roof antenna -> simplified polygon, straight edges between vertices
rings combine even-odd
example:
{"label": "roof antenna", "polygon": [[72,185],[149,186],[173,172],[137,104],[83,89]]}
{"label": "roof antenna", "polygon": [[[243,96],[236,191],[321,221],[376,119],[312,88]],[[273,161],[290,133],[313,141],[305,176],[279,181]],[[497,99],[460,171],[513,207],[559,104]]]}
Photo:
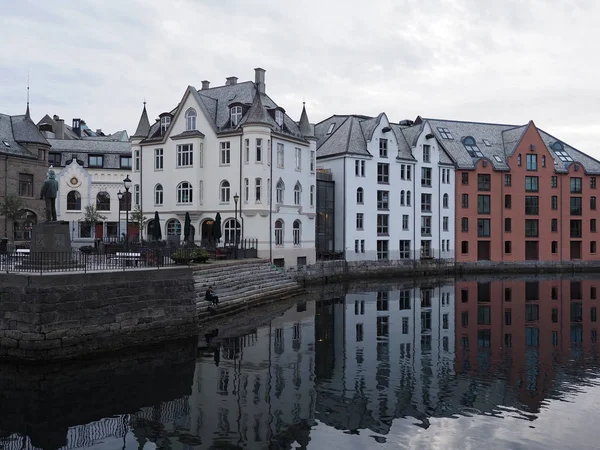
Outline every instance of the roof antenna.
{"label": "roof antenna", "polygon": [[25,117],[28,119],[30,119],[29,99],[30,91],[30,79],[29,70],[28,72],[27,91],[27,105]]}

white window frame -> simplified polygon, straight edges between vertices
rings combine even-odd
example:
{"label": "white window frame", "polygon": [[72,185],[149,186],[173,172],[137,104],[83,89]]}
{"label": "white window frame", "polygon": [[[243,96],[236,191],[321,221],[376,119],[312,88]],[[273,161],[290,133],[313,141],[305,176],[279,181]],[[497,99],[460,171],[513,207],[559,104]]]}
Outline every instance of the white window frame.
{"label": "white window frame", "polygon": [[249,199],[249,180],[250,179],[246,178],[244,180],[244,203],[248,203]]}
{"label": "white window frame", "polygon": [[154,169],[155,171],[159,171],[163,170],[164,166],[164,149],[162,148],[155,148],[154,155],[155,156],[154,161]]}
{"label": "white window frame", "polygon": [[361,205],[364,204],[364,190],[362,187],[358,187],[356,191],[356,203]]}
{"label": "white window frame", "polygon": [[181,226],[181,222],[177,219],[171,219],[166,222],[165,230],[167,235],[181,235],[182,230]]}
{"label": "white window frame", "polygon": [[232,106],[230,109],[230,117],[231,125],[234,127],[238,125],[242,117],[242,107],[240,106]]}
{"label": "white window frame", "polygon": [[140,170],[140,150],[135,150],[134,155],[134,170],[137,172],[141,171]]}
{"label": "white window frame", "polygon": [[177,168],[182,168],[193,167],[193,144],[179,144],[176,148],[176,158]]}
{"label": "white window frame", "polygon": [[310,172],[313,173],[315,172],[316,162],[316,152],[313,150],[311,150],[310,155]]}
{"label": "white window frame", "polygon": [[285,186],[283,180],[279,180],[277,183],[276,188],[276,203],[279,204],[283,204],[284,202],[284,198]]}
{"label": "white window frame", "polygon": [[164,203],[164,189],[161,183],[155,185],[154,192],[154,205],[157,206],[162,206]]}
{"label": "white window frame", "polygon": [[231,196],[231,188],[230,183],[226,180],[222,180],[220,184],[219,193],[219,199],[220,203],[230,203]]}
{"label": "white window frame", "polygon": [[230,141],[224,141],[226,142],[221,142],[220,149],[220,165],[222,166],[226,166],[231,165],[231,146]]}
{"label": "white window frame", "polygon": [[194,108],[188,108],[188,109],[185,114],[186,122],[186,131],[192,131],[197,129],[196,126],[196,122],[197,114]]}
{"label": "white window frame", "polygon": [[284,118],[283,112],[279,110],[275,110],[275,120],[276,122],[280,127],[283,126]]}
{"label": "white window frame", "polygon": [[199,194],[198,196],[199,204],[202,204],[203,202],[203,196],[204,192],[203,185],[203,180],[200,180],[199,183]]}
{"label": "white window frame", "polygon": [[[177,204],[189,204],[193,203],[193,188],[192,184],[187,181],[183,181],[178,184],[176,189],[177,195]],[[185,195],[187,194],[187,200]]]}
{"label": "white window frame", "polygon": [[262,145],[263,139],[261,138],[256,138],[256,140],[255,145],[256,143],[255,152],[255,159],[256,163],[262,163],[263,161],[263,157],[262,153],[263,147],[263,143]]}
{"label": "white window frame", "polygon": [[284,168],[284,144],[282,143],[277,143],[277,167],[280,168]]}
{"label": "white window frame", "polygon": [[134,187],[134,205],[138,206],[140,205],[141,197],[140,185],[139,184],[135,184]]}
{"label": "white window frame", "polygon": [[279,219],[278,218],[275,222],[274,230],[275,234],[275,245],[281,247],[283,246],[284,240],[283,241],[284,236],[283,231],[284,225],[283,220]]}
{"label": "white window frame", "polygon": [[301,199],[302,187],[300,183],[298,182],[297,182],[294,188],[294,205],[299,206],[301,205]]}
{"label": "white window frame", "polygon": [[301,171],[302,157],[301,148],[297,147],[295,149],[295,170],[297,171]]}
{"label": "white window frame", "polygon": [[301,224],[300,220],[295,220],[293,223],[293,245],[296,246],[300,246],[301,244]]}
{"label": "white window frame", "polygon": [[315,185],[311,185],[310,188],[310,207],[313,208],[314,208],[315,189]]}
{"label": "white window frame", "polygon": [[244,163],[247,164],[249,163],[250,157],[250,139],[245,139],[244,142]]}
{"label": "white window frame", "polygon": [[257,203],[261,203],[262,199],[262,178],[258,177],[259,178],[255,178],[255,202]]}

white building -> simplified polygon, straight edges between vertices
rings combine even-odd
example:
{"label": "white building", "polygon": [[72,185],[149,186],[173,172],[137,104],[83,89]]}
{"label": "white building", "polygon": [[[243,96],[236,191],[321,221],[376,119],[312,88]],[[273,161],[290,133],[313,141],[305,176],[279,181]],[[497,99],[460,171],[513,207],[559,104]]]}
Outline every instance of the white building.
{"label": "white building", "polygon": [[[120,131],[107,136],[100,130],[93,131],[80,119],[73,119],[72,126],[68,126],[57,116],[46,115],[38,123],[38,127],[51,145],[48,155],[48,164],[53,167],[59,186],[58,196],[56,202],[58,220],[71,222],[71,238],[77,243],[90,242],[94,239],[106,239],[117,240],[125,231],[126,223],[125,202],[118,200],[118,191],[124,191],[123,181],[131,172],[131,145],[126,131]],[[105,219],[93,227],[84,220],[85,207],[92,204]],[[130,236],[138,234],[130,222]]]}
{"label": "white building", "polygon": [[395,260],[429,258],[454,258],[454,252],[454,171],[452,161],[439,146],[427,126],[409,126],[408,122],[401,124],[391,124],[384,112],[375,117],[357,116],[333,116],[316,125],[318,169],[323,169],[331,173],[335,184],[335,233],[335,249],[343,251],[347,261],[384,259]]}
{"label": "white building", "polygon": [[[189,85],[176,109],[161,114],[154,124],[150,125],[145,106],[137,129],[132,138],[134,157],[134,203],[140,203],[144,212],[151,218],[156,210],[159,214],[162,236],[180,241],[186,212],[190,213],[195,241],[206,243],[213,235],[213,226],[217,212],[221,217],[221,244],[233,245],[236,228],[239,240],[258,239],[258,256],[269,258],[278,265],[312,264],[315,260],[315,224],[316,178],[315,174],[316,140],[304,107],[299,123],[294,122],[265,92],[265,70],[256,68],[254,81],[238,83],[236,77],[228,77],[225,85],[211,88],[208,81],[203,81],[201,91]],[[144,234],[150,236],[154,221],[150,220]]]}

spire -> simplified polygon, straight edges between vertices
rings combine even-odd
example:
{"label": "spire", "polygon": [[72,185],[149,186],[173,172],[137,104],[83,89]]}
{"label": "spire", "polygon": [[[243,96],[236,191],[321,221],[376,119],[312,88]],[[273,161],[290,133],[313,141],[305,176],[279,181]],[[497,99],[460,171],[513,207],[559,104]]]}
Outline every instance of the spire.
{"label": "spire", "polygon": [[146,100],[142,103],[144,104],[142,113],[136,130],[132,137],[147,137],[150,129],[150,125],[146,108]]}
{"label": "spire", "polygon": [[272,126],[274,123],[267,113],[263,105],[260,92],[257,90],[254,97],[253,102],[248,112],[240,124],[262,124]]}
{"label": "spire", "polygon": [[29,94],[30,90],[29,81],[29,74],[28,74],[27,93],[27,104],[25,116],[28,119],[30,119],[30,115],[29,100]]}
{"label": "spire", "polygon": [[298,124],[299,126],[300,131],[304,137],[314,137],[313,128],[310,123],[308,118],[305,106],[305,102],[303,102],[303,106],[300,120]]}

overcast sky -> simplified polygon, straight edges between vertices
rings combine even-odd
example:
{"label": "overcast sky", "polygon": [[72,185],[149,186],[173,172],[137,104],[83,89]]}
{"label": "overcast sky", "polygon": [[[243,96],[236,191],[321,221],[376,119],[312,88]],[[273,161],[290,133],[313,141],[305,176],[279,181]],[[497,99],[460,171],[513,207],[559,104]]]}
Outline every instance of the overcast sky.
{"label": "overcast sky", "polygon": [[57,0],[50,2],[2,0],[2,43],[0,47],[0,112],[19,115],[25,111],[27,78],[30,73],[32,117],[37,121],[46,113],[61,115],[69,125],[73,117],[82,117],[91,128],[111,132],[122,129],[134,132],[145,98],[151,120],[177,104],[189,84],[199,89],[204,78],[214,86],[223,84],[227,76],[239,76],[239,81],[254,80],[254,67],[265,68],[267,93],[297,121],[305,100],[310,120],[316,123],[332,114],[354,113],[374,116],[383,110],[393,122],[418,116],[516,124],[533,120],[541,129],[600,159],[599,61],[600,49],[600,2],[589,0],[370,0],[305,0],[297,2],[278,0],[76,0]]}

